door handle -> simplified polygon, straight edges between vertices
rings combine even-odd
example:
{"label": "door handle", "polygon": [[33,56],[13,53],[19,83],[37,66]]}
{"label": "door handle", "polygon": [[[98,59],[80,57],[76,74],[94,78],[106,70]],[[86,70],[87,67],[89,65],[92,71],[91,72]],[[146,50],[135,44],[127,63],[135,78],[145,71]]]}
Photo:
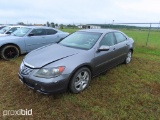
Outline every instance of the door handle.
{"label": "door handle", "polygon": [[46,37],[41,37],[44,38]]}
{"label": "door handle", "polygon": [[117,48],[113,48],[113,51],[117,50],[115,49]]}

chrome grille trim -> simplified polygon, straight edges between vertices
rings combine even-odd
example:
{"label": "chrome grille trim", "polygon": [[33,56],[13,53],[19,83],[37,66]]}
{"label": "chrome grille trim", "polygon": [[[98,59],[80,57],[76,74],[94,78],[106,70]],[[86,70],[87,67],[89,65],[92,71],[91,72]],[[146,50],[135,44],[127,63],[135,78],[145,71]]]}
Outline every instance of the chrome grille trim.
{"label": "chrome grille trim", "polygon": [[25,65],[24,66],[22,70],[21,69],[21,74],[26,75],[30,74],[33,70],[33,69]]}
{"label": "chrome grille trim", "polygon": [[24,61],[23,61],[25,65],[31,68],[35,68],[35,67],[29,64]]}

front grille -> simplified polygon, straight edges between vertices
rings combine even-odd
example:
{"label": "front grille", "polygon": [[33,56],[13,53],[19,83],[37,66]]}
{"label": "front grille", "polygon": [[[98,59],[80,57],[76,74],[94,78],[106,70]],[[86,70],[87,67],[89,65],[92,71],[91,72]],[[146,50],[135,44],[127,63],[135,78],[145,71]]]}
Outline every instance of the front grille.
{"label": "front grille", "polygon": [[33,69],[29,67],[24,65],[22,71],[21,69],[21,74],[26,75],[30,74],[33,70]]}

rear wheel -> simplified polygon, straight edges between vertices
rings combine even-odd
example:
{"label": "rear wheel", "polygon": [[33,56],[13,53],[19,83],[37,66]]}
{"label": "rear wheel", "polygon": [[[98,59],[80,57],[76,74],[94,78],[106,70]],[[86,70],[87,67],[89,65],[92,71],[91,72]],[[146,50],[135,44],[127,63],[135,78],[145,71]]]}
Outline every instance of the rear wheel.
{"label": "rear wheel", "polygon": [[91,79],[91,73],[89,69],[85,67],[84,67],[80,69],[76,72],[75,73],[72,78],[69,86],[71,91],[71,92],[75,93],[79,93],[88,87],[89,84]]}
{"label": "rear wheel", "polygon": [[1,51],[1,58],[5,60],[10,60],[15,58],[19,56],[19,51],[17,47],[13,45],[6,45],[8,46],[4,46]]}
{"label": "rear wheel", "polygon": [[126,64],[130,63],[132,59],[132,53],[131,49],[128,53],[126,58],[124,62]]}

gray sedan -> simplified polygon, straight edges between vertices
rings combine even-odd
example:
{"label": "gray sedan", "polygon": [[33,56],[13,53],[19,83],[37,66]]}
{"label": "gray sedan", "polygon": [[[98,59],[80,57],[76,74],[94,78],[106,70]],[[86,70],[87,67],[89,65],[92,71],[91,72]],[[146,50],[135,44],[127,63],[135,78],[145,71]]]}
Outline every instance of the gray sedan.
{"label": "gray sedan", "polygon": [[133,45],[134,41],[123,33],[119,31],[115,30],[99,29],[91,29],[89,30],[81,30],[74,33],[65,38],[61,41],[59,43],[40,48],[33,51],[28,54],[23,60],[20,67],[19,74],[20,81],[25,84],[29,87],[38,91],[42,93],[50,93],[57,92],[65,90],[69,88],[71,92],[75,93],[79,93],[89,86],[89,84],[92,77],[96,76],[110,68],[122,63],[128,64],[131,60],[133,51]]}
{"label": "gray sedan", "polygon": [[24,27],[20,28],[14,32],[9,36],[0,37],[0,56],[5,60],[9,60],[17,57],[21,54],[27,53],[37,48],[50,44],[58,42],[60,40],[68,35],[69,35],[69,33],[63,32],[59,30],[53,28],[45,27],[32,26],[30,27]]}

